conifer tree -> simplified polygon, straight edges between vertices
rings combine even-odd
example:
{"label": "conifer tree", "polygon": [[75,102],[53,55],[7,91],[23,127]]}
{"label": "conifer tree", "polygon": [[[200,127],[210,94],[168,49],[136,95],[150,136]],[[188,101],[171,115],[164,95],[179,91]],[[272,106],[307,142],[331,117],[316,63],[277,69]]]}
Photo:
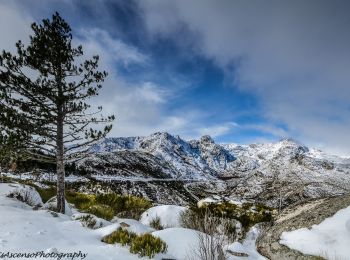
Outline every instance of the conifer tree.
{"label": "conifer tree", "polygon": [[[102,138],[111,130],[114,116],[103,117],[101,113],[102,107],[94,108],[86,101],[97,95],[107,74],[106,72],[98,70],[99,57],[95,56],[81,63],[76,62],[84,55],[82,46],[72,47],[72,31],[67,22],[56,12],[51,19],[44,19],[41,24],[33,23],[31,27],[33,31],[29,45],[25,46],[20,40],[16,45],[18,52],[14,55],[4,50],[0,57],[0,95],[1,99],[0,106],[2,113],[0,117],[0,129],[5,143],[11,144],[10,140],[20,140],[11,146],[25,148],[26,154],[40,161],[55,162],[57,171],[57,211],[64,214],[65,208],[65,162],[79,158],[85,154],[93,143]],[[95,130],[92,125],[101,123],[105,126]]]}

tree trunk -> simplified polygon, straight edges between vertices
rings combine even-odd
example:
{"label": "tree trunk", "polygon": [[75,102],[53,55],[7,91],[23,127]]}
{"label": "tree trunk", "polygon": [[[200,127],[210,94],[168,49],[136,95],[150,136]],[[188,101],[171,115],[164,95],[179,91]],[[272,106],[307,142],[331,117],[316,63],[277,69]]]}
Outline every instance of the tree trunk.
{"label": "tree trunk", "polygon": [[57,171],[57,211],[60,213],[65,213],[65,176],[64,157],[64,153],[63,132],[63,119],[64,121],[63,115],[62,106],[58,108],[57,127],[57,137],[56,141],[57,149],[56,159]]}
{"label": "tree trunk", "polygon": [[64,214],[65,212],[65,173],[63,157],[63,152],[59,151],[61,149],[58,149],[57,158],[57,211]]}

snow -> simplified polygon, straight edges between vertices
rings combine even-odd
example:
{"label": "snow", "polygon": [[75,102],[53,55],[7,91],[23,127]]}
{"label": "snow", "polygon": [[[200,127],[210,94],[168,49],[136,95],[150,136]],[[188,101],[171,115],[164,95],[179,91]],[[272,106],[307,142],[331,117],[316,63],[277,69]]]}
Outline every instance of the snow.
{"label": "snow", "polygon": [[[56,196],[50,199],[44,204],[42,208],[45,209],[47,209],[51,210],[56,208],[57,204],[57,200]],[[65,215],[70,216],[74,215],[73,214],[73,212],[70,206],[69,207],[69,203],[65,200]]]}
{"label": "snow", "polygon": [[[43,209],[33,210],[32,207],[16,199],[7,197],[6,195],[19,189],[32,190],[30,187],[17,184],[6,184],[0,183],[0,252],[12,252],[28,253],[35,252],[56,253],[66,253],[81,252],[81,254],[87,254],[84,259],[90,260],[95,259],[102,259],[109,260],[120,259],[127,260],[146,259],[130,253],[127,246],[124,247],[118,244],[110,245],[101,242],[102,237],[108,235],[122,226],[128,230],[138,234],[151,233],[166,242],[168,246],[168,253],[156,255],[154,259],[171,259],[184,260],[194,256],[193,253],[195,249],[199,247],[199,235],[204,234],[194,230],[177,227],[167,228],[163,230],[156,231],[143,223],[133,219],[115,218],[111,222],[100,219],[92,215],[98,222],[94,229],[86,228],[77,218],[87,215],[84,213],[76,213],[73,208],[72,216],[61,214],[52,215],[49,211]],[[179,226],[179,214],[187,208],[173,205],[164,205],[151,208],[143,215],[143,221],[146,222],[153,216],[159,216],[163,224],[167,226]],[[251,259],[261,260],[265,258],[251,258],[258,255],[255,250],[255,240],[258,232],[253,230],[253,232],[249,232],[246,240],[241,244],[241,249],[249,254]],[[240,245],[235,244],[230,247],[237,249]],[[346,225],[350,227],[350,222]],[[104,227],[99,228],[100,225]]]}
{"label": "snow", "polygon": [[[248,255],[248,257],[244,257],[244,259],[251,260],[265,260],[266,258],[262,256],[257,252],[255,244],[257,238],[259,234],[259,229],[255,226],[253,226],[249,231],[246,236],[246,237],[242,243],[238,242],[235,242],[228,246],[227,249],[233,252],[242,253],[244,253]],[[237,257],[233,257],[231,254],[228,259],[232,260],[237,259]]]}
{"label": "snow", "polygon": [[211,204],[218,203],[219,201],[215,199],[211,198],[207,197],[209,198],[206,198],[202,199],[197,202],[197,206],[200,208],[205,206],[209,204]]}
{"label": "snow", "polygon": [[126,260],[132,260],[141,259],[136,255],[130,254],[127,247],[123,247],[118,245],[108,245],[100,241],[103,236],[99,233],[99,229],[93,230],[83,227],[80,222],[71,220],[69,216],[58,214],[58,217],[53,217],[47,210],[40,210],[34,211],[30,206],[15,199],[6,197],[6,194],[17,188],[17,185],[7,184],[0,184],[0,210],[1,214],[0,223],[0,252],[34,252],[38,251],[49,252],[81,252],[87,255],[85,259],[90,260],[100,259],[109,260],[121,259]]}
{"label": "snow", "polygon": [[[234,178],[234,181],[240,182],[236,189],[231,193],[232,199],[243,194],[245,198],[258,196],[266,188],[266,184],[275,178],[279,178],[283,181],[295,183],[299,186],[304,185],[304,194],[310,198],[339,195],[349,191],[350,184],[348,176],[350,172],[350,160],[326,154],[320,151],[307,147],[292,139],[286,139],[273,143],[244,145],[230,144],[216,144],[210,137],[206,136],[198,140],[187,141],[167,133],[155,133],[149,136],[121,138],[106,138],[93,147],[91,156],[80,162],[78,166],[89,170],[95,179],[102,181],[154,182],[160,179],[191,182],[208,181],[219,181],[219,177]],[[116,167],[109,167],[107,162],[115,163],[120,161],[120,165],[128,165],[132,169],[139,165],[159,169],[159,175],[153,176],[146,170],[129,171]],[[267,203],[271,206],[277,206],[273,196]],[[162,203],[175,203],[168,200],[162,200]],[[150,187],[154,183],[148,183],[144,186]]]}
{"label": "snow", "polygon": [[168,247],[168,253],[174,256],[179,260],[184,260],[192,258],[194,249],[199,247],[199,232],[194,230],[183,228],[169,228],[162,230],[153,232],[152,234],[157,237],[161,238],[163,241],[167,243]]}
{"label": "snow", "polygon": [[133,219],[115,218],[111,221],[118,224],[119,226],[122,222],[130,226],[126,228],[127,230],[135,233],[138,234],[150,233],[150,232],[154,231],[154,229],[146,225],[145,225],[138,221]]}
{"label": "snow", "polygon": [[330,259],[348,259],[350,252],[350,206],[339,211],[331,217],[326,219],[318,225],[313,225],[311,229],[303,228],[289,232],[282,232],[280,243],[305,254],[320,256]]}
{"label": "snow", "polygon": [[39,194],[33,187],[25,185],[13,184],[12,183],[12,187],[16,188],[12,190],[6,195],[17,197],[18,196],[25,200],[25,202],[31,206],[42,206],[43,204],[42,200]]}
{"label": "snow", "polygon": [[[56,174],[52,172],[48,172],[40,171],[39,173],[29,172],[19,173],[15,174],[10,172],[6,172],[0,173],[6,176],[15,179],[26,180],[30,180],[34,181],[34,184],[41,186],[43,185],[43,189],[44,188],[48,186],[42,184],[39,182],[46,182],[44,181],[51,182],[56,182],[57,178]],[[76,182],[87,182],[90,180],[82,176],[70,175],[69,175],[65,177],[65,181],[69,183]]]}
{"label": "snow", "polygon": [[89,228],[95,229],[107,226],[111,224],[110,222],[101,218],[99,218],[91,214],[85,213],[76,213],[71,216],[72,220],[76,220],[81,222],[84,227],[88,227],[88,223],[83,219],[89,217],[89,221],[92,223],[94,223],[95,224],[91,227]]}
{"label": "snow", "polygon": [[187,208],[185,207],[173,205],[162,205],[158,206],[152,207],[146,211],[141,215],[140,222],[144,224],[145,225],[150,225],[150,222],[154,219],[158,217],[160,218],[160,222],[163,227],[181,227],[180,219],[181,213],[185,211]]}

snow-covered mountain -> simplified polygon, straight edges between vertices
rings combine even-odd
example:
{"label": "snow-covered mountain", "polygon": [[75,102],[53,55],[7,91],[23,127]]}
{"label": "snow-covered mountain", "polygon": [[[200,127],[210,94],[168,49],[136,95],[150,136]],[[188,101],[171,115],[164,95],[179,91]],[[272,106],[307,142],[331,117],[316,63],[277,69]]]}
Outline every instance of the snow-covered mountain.
{"label": "snow-covered mountain", "polygon": [[[114,162],[122,160],[123,161],[127,160],[134,161],[135,157],[143,157],[146,166],[152,166],[154,162],[158,165],[161,165],[163,176],[172,178],[181,179],[203,180],[214,179],[223,175],[234,167],[234,163],[236,159],[232,152],[231,152],[223,146],[215,143],[210,136],[204,136],[199,140],[192,140],[188,142],[182,139],[178,136],[175,137],[167,133],[156,133],[146,137],[107,138],[90,149],[95,154],[89,158],[84,160],[83,164],[89,163],[97,157],[105,156],[109,156]],[[125,159],[125,153],[129,153],[129,157]]]}
{"label": "snow-covered mountain", "polygon": [[78,168],[82,169],[93,177],[99,179],[146,181],[153,181],[157,180],[186,182],[186,190],[198,199],[206,194],[218,194],[230,197],[261,199],[276,204],[278,199],[276,193],[286,203],[290,200],[294,201],[298,197],[317,197],[328,196],[350,192],[350,159],[346,159],[329,155],[317,150],[309,148],[291,139],[286,139],[273,143],[243,145],[231,144],[216,144],[210,136],[204,136],[197,140],[186,141],[176,136],[163,132],[144,137],[106,138],[91,148],[91,155],[78,163]]}

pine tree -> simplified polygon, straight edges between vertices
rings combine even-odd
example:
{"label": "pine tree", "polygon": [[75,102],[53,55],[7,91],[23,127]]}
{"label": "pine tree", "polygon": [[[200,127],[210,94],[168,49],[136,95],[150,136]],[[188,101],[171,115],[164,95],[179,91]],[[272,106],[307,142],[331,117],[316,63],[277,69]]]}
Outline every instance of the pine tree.
{"label": "pine tree", "polygon": [[[97,95],[107,74],[105,71],[98,71],[99,56],[95,56],[91,59],[78,64],[76,59],[81,59],[84,53],[82,46],[72,47],[72,31],[67,22],[56,12],[51,19],[44,19],[41,24],[33,23],[31,27],[33,31],[29,45],[25,46],[20,40],[16,45],[17,49],[16,56],[4,50],[0,57],[0,93],[1,101],[0,109],[5,112],[0,117],[0,123],[5,141],[19,137],[20,141],[15,146],[25,147],[26,153],[37,160],[56,163],[57,175],[57,212],[65,213],[65,162],[75,160],[85,154],[93,143],[106,136],[112,127],[110,123],[114,120],[114,116],[102,117],[101,113],[102,107],[93,108],[87,103],[88,99]],[[103,123],[105,127],[101,130],[93,129],[91,125]]]}

